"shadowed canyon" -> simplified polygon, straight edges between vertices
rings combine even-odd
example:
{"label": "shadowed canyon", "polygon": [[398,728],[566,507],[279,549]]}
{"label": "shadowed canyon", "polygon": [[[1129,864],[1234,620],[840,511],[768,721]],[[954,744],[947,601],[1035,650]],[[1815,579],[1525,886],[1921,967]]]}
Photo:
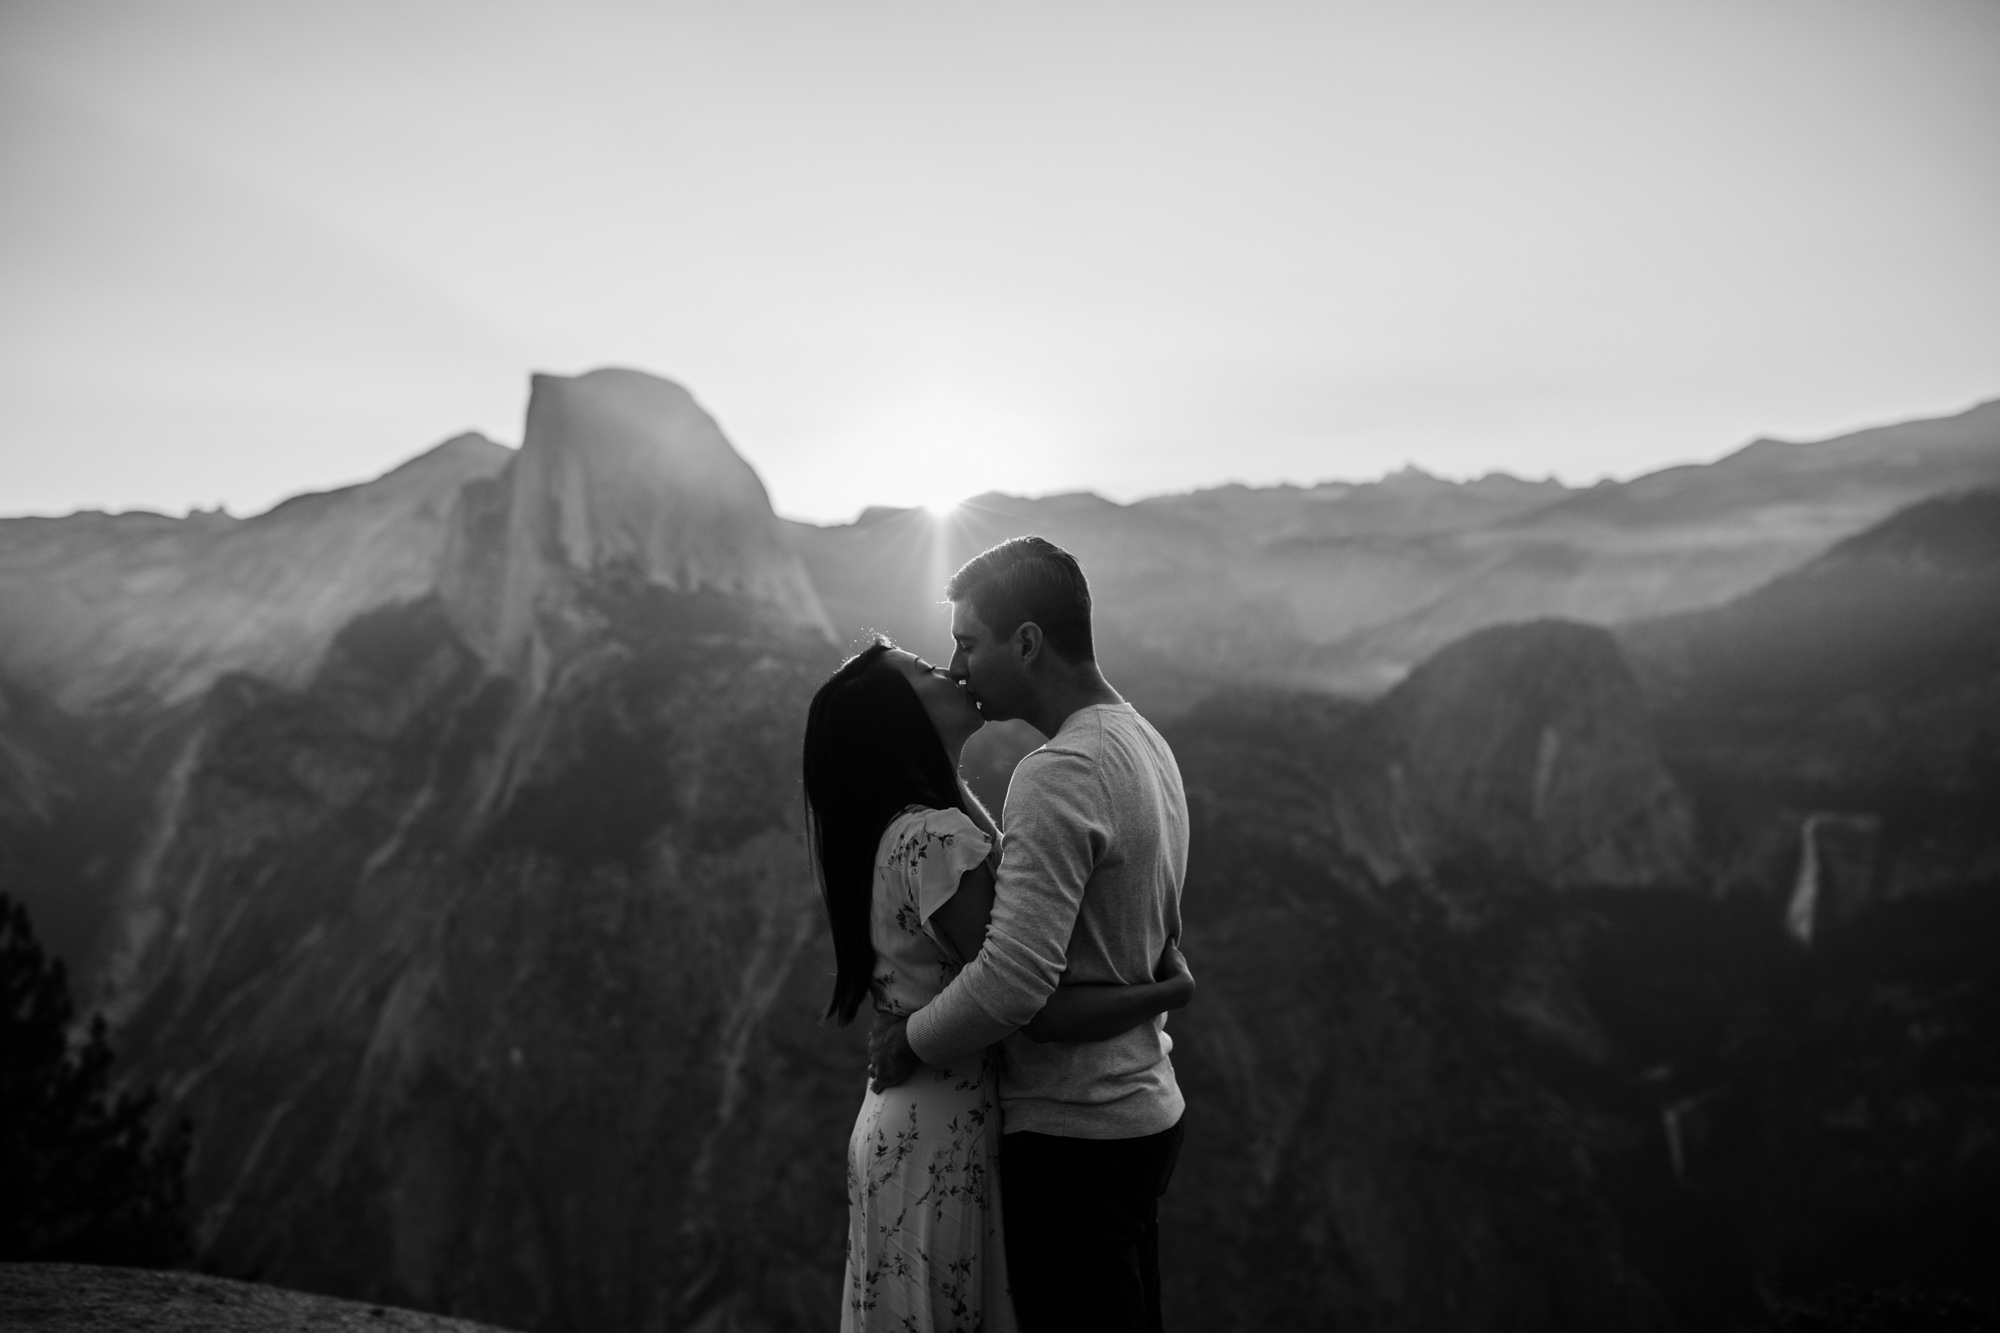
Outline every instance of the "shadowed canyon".
{"label": "shadowed canyon", "polygon": [[[1784,1305],[1845,1284],[2000,1298],[1986,1253],[2000,1228],[2000,877],[2000,404],[1818,442],[1759,441],[1718,462],[1580,490],[1497,475],[1458,484],[1407,471],[1370,484],[1214,489],[1118,506],[1093,496],[979,496],[949,516],[885,509],[827,528],[777,518],[756,475],[685,389],[633,370],[536,377],[520,448],[463,435],[370,482],[243,517],[134,513],[0,519],[0,879],[111,1026],[123,1068],[195,1125],[190,1184],[202,1264],[227,1275],[543,1331],[821,1329],[835,1323],[845,1220],[842,1153],[864,1082],[864,1033],[818,1026],[832,965],[804,855],[796,761],[806,698],[866,629],[941,653],[944,577],[992,540],[1034,530],[1077,552],[1092,580],[1106,675],[1160,725],[1183,765],[1193,826],[1184,942],[1202,990],[1172,1025],[1191,1132],[1164,1217],[1170,1322],[1185,1329],[1762,1329]],[[976,737],[966,770],[991,803],[1034,736],[1012,723]]]}

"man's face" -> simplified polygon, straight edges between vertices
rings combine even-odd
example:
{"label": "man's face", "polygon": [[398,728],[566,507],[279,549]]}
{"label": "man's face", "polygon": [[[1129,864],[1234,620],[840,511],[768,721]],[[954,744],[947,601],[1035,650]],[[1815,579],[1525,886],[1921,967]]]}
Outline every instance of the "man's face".
{"label": "man's face", "polygon": [[992,722],[1023,716],[1028,700],[1028,681],[1017,643],[997,636],[980,620],[969,599],[952,603],[953,612],[951,629],[954,647],[949,669],[950,677],[960,683],[983,717]]}

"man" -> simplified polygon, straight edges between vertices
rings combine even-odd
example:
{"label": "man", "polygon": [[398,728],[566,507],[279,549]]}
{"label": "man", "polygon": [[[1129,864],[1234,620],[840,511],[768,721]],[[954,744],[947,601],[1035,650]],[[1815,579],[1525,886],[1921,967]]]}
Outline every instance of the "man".
{"label": "man", "polygon": [[1001,1174],[1010,1285],[1023,1333],[1062,1329],[1146,1333],[1160,1329],[1157,1210],[1179,1152],[1183,1106],[1162,1015],[1103,1041],[1035,1043],[1020,1034],[1058,984],[1148,982],[1167,944],[1178,939],[1189,829],[1185,798],[1176,762],[1164,740],[1107,682],[1095,662],[1088,586],[1074,557],[1040,537],[1024,536],[1000,544],[969,561],[948,584],[955,647],[950,672],[987,719],[1022,718],[1050,738],[1016,767],[1004,805],[1005,846],[985,948],[938,997],[906,1021],[879,1026],[870,1043],[878,1087],[907,1080],[919,1060],[936,1066],[1005,1038]]}

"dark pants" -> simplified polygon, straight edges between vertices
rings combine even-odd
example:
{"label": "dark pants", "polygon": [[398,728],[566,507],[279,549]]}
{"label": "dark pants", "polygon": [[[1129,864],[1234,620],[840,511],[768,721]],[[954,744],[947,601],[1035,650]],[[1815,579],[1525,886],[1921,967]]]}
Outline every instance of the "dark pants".
{"label": "dark pants", "polygon": [[1182,1123],[1165,1131],[1136,1139],[1091,1140],[1022,1132],[1002,1135],[1000,1162],[1009,1281],[1021,1333],[1159,1333],[1162,1328],[1158,1250],[1158,1203],[1171,1179],[1183,1137]]}

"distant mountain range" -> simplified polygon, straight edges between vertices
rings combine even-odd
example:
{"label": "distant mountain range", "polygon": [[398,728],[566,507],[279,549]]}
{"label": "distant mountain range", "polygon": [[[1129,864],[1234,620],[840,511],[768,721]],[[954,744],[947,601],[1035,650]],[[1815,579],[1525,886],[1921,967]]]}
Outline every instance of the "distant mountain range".
{"label": "distant mountain range", "polygon": [[[1958,414],[1813,442],[1756,441],[1722,460],[1579,490],[1497,474],[1457,484],[1409,468],[1373,483],[1253,489],[1234,485],[1118,505],[1090,494],[977,497],[941,521],[923,510],[871,510],[849,525],[781,524],[799,558],[778,595],[846,641],[873,627],[920,646],[943,637],[942,578],[985,545],[1023,531],[1041,532],[1079,554],[1094,579],[1105,661],[1154,710],[1175,711],[1216,686],[1250,680],[1376,694],[1441,645],[1485,625],[1550,615],[1611,624],[1717,604],[1751,589],[1915,500],[1952,490],[2000,483],[2000,400]],[[236,668],[288,683],[302,679],[339,627],[365,610],[409,600],[449,582],[447,543],[462,539],[484,482],[506,470],[513,452],[476,434],[455,437],[369,484],[295,498],[248,520],[205,511],[180,520],[142,511],[0,521],[0,672],[47,690],[66,708],[93,712],[125,696],[178,703]],[[549,451],[549,537],[566,542],[576,505],[620,498],[632,517],[591,559],[629,555],[656,571],[691,556],[683,575],[697,579],[739,528],[772,545],[762,486],[704,415],[699,430],[721,445],[732,501],[686,508],[710,465],[688,454],[689,474],[643,482],[602,460],[607,476],[591,480]],[[530,415],[567,419],[570,433],[620,432],[649,411],[637,372],[595,371],[586,408],[551,390],[557,377],[539,376]],[[671,532],[686,552],[645,549]],[[633,402],[611,402],[614,384],[632,391]]]}
{"label": "distant mountain range", "polygon": [[[1758,443],[1722,462],[1579,492],[1506,478],[1204,492],[1119,506],[1091,497],[981,498],[945,524],[902,510],[824,529],[777,520],[755,476],[685,390],[630,370],[536,379],[521,449],[463,436],[362,487],[296,499],[258,517],[0,519],[0,878],[114,1021],[121,1058],[197,1126],[192,1170],[204,1262],[224,1272],[539,1330],[822,1328],[834,1309],[843,1203],[839,1156],[860,1092],[860,1035],[815,1026],[830,965],[801,847],[795,763],[805,699],[865,626],[939,647],[938,588],[959,559],[999,537],[1036,529],[1079,552],[1093,578],[1106,670],[1163,724],[1186,773],[1195,828],[1186,909],[1202,999],[1175,1023],[1178,1064],[1196,1114],[1166,1233],[1173,1303],[1190,1328],[1566,1329],[1754,1326],[1768,1297],[1856,1279],[1968,1290],[1981,1270],[1961,1236],[1992,1235],[1999,1135],[1990,950],[2000,943],[2000,584],[2000,406],[1814,444]],[[968,770],[993,796],[1031,734],[990,726]]]}
{"label": "distant mountain range", "polygon": [[874,511],[845,527],[789,526],[840,635],[871,625],[919,643],[942,639],[937,577],[997,539],[1037,531],[1078,554],[1092,578],[1107,669],[1157,710],[1174,711],[1220,684],[1254,681],[1377,694],[1442,645],[1482,626],[1548,615],[1609,624],[1713,605],[1744,593],[1917,499],[1955,489],[2000,483],[2000,401],[1955,416],[1880,428],[1818,442],[1757,441],[1712,465],[1683,467],[1578,491],[1500,476],[1456,484],[1408,470],[1372,484],[1252,489],[1235,486],[1117,505],[1087,494],[1044,497],[981,496],[941,523],[922,510]]}

